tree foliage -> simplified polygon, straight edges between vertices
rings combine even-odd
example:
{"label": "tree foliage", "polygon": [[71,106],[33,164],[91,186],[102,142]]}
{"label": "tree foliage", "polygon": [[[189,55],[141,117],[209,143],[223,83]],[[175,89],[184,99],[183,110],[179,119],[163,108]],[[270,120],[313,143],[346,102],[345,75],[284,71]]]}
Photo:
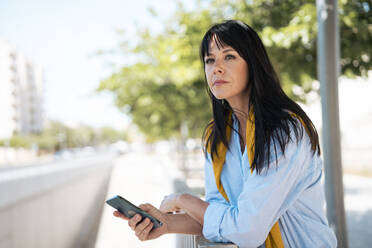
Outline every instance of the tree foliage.
{"label": "tree foliage", "polygon": [[52,151],[64,148],[71,148],[89,146],[93,146],[105,144],[110,144],[120,140],[127,140],[127,135],[125,132],[114,129],[110,127],[94,128],[84,125],[80,125],[76,128],[72,128],[57,121],[49,121],[45,129],[39,134],[15,134],[8,140],[0,140],[0,146],[7,146],[19,148],[31,148],[36,145],[38,149]]}
{"label": "tree foliage", "polygon": [[[133,46],[129,45],[128,37],[124,37],[123,56],[133,56],[138,58],[137,62],[123,67],[101,83],[99,89],[111,91],[115,97],[117,106],[125,113],[129,114],[134,122],[149,140],[161,139],[180,136],[180,127],[186,123],[191,137],[200,137],[205,124],[211,118],[209,102],[205,92],[204,77],[199,57],[199,46],[203,35],[212,24],[228,19],[239,19],[251,25],[260,35],[267,49],[274,66],[280,77],[285,91],[296,100],[304,101],[306,94],[312,90],[312,83],[316,78],[316,67],[317,19],[315,2],[308,0],[259,0],[255,1],[231,0],[216,0],[202,1],[195,1],[195,8],[187,11],[179,1],[176,13],[164,24],[164,31],[159,34],[152,34],[149,28],[138,29],[137,38],[138,42]],[[348,76],[366,76],[371,67],[372,42],[371,1],[365,0],[340,0],[339,11],[341,43],[341,71]],[[292,89],[295,85],[303,89],[301,95]],[[156,17],[156,13],[152,8],[150,13]]]}

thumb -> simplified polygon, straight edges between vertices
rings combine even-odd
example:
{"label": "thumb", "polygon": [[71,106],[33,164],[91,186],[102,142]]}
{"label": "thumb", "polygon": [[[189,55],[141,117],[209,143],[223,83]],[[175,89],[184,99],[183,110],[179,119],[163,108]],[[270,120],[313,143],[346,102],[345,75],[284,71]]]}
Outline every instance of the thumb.
{"label": "thumb", "polygon": [[139,208],[143,210],[156,218],[161,218],[162,214],[161,213],[157,208],[152,205],[148,203],[144,204],[139,205]]}
{"label": "thumb", "polygon": [[148,203],[144,204],[140,204],[138,207],[147,212],[155,208],[154,206]]}

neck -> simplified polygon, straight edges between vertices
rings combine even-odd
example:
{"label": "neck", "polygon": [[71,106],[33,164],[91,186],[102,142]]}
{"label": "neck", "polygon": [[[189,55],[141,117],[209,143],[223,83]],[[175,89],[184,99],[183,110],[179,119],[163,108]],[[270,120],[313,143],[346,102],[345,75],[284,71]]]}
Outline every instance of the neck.
{"label": "neck", "polygon": [[240,123],[243,124],[245,123],[249,115],[248,116],[249,110],[248,106],[249,102],[249,95],[247,92],[246,94],[232,98],[226,99],[233,110],[234,113],[239,120]]}
{"label": "neck", "polygon": [[249,103],[249,93],[245,93],[247,94],[242,94],[240,97],[236,96],[233,98],[226,99],[233,110],[233,111],[235,115],[239,121],[239,133],[241,138],[239,139],[240,143],[241,150],[243,153],[246,142],[246,125],[248,117],[249,109],[248,105]]}

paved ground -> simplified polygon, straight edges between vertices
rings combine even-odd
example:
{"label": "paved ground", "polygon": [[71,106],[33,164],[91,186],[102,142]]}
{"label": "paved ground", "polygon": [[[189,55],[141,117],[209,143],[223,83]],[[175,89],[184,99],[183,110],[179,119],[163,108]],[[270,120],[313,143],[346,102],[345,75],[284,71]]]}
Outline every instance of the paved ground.
{"label": "paved ground", "polygon": [[[181,176],[176,167],[166,156],[156,156],[134,153],[122,157],[117,161],[113,171],[110,186],[108,192],[107,198],[118,194],[123,196],[136,205],[149,202],[158,208],[164,196],[173,192],[173,180]],[[175,247],[175,235],[166,235],[155,240],[143,242],[139,241],[125,221],[112,216],[113,209],[109,206],[105,206],[97,239],[96,248],[158,248]]]}
{"label": "paved ground", "polygon": [[345,195],[345,199],[344,197],[345,205],[348,231],[349,247],[352,248],[361,248],[372,247],[372,179],[365,177],[350,175],[344,175]]}
{"label": "paved ground", "polygon": [[[148,202],[158,207],[164,195],[171,193],[173,190],[173,184],[174,179],[182,177],[175,164],[165,155],[150,155],[136,153],[123,156],[118,160],[114,169],[107,198],[117,194],[124,196],[137,205],[141,203]],[[351,175],[344,175],[345,193],[345,205],[348,229],[348,235],[350,248],[359,248],[372,247],[372,179],[370,178]],[[118,247],[123,248],[146,248],[175,247],[175,235],[166,235],[154,241],[139,242],[128,226],[126,222],[112,216],[112,207],[106,206],[102,217],[96,245],[96,248],[114,248]]]}

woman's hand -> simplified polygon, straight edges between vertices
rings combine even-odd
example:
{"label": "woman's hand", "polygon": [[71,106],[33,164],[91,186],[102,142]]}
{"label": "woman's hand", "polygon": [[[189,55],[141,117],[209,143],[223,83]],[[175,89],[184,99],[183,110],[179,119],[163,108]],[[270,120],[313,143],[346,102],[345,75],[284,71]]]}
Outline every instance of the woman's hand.
{"label": "woman's hand", "polygon": [[141,222],[142,216],[139,214],[134,215],[133,217],[129,219],[118,211],[114,211],[114,216],[121,218],[128,221],[128,224],[133,231],[135,231],[135,235],[142,241],[154,239],[159,237],[164,234],[168,232],[168,224],[169,222],[166,214],[163,213],[150,204],[142,204],[138,207],[140,208],[148,213],[163,223],[163,226],[153,229],[152,230],[153,224],[150,219],[147,218]]}
{"label": "woman's hand", "polygon": [[181,210],[179,206],[178,207],[179,199],[182,194],[178,193],[174,193],[164,197],[163,201],[162,201],[159,209],[164,213],[175,212],[173,211],[178,212]]}

